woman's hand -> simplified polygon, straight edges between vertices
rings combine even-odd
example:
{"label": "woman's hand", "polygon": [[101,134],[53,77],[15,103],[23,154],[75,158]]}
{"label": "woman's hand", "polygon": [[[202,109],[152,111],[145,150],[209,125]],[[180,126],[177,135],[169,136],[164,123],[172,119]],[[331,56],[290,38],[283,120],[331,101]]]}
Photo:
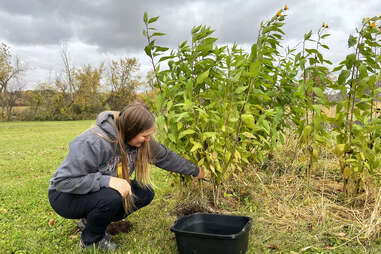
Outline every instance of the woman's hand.
{"label": "woman's hand", "polygon": [[199,174],[195,177],[193,178],[193,182],[197,180],[198,179],[203,179],[205,176],[205,172],[203,168],[199,168]]}
{"label": "woman's hand", "polygon": [[109,187],[114,189],[118,191],[124,199],[125,198],[128,196],[126,195],[132,195],[131,187],[127,180],[121,178],[115,177],[110,177]]}

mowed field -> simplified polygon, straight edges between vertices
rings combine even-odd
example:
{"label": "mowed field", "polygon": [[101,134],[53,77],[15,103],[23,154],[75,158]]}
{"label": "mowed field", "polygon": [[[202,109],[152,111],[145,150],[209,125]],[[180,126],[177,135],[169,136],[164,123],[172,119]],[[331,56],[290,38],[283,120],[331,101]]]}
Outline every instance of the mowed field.
{"label": "mowed field", "polygon": [[[94,121],[72,121],[70,122],[18,122],[0,123],[0,253],[82,253],[78,246],[80,234],[75,231],[76,221],[62,218],[55,213],[50,206],[47,196],[49,180],[57,167],[63,160],[68,151],[68,142],[92,125]],[[257,182],[253,182],[253,198],[237,204],[233,207],[226,207],[226,213],[249,216],[253,218],[253,225],[250,233],[248,253],[381,253],[380,240],[363,246],[355,241],[346,241],[352,237],[340,234],[343,226],[328,218],[324,223],[311,212],[312,205],[322,203],[320,197],[305,195],[297,189],[290,185],[292,179],[287,176],[284,188],[293,190],[275,195],[283,190],[275,185],[276,181],[272,172],[266,180],[266,175],[259,172]],[[113,237],[116,242],[122,246],[116,253],[134,254],[139,253],[177,253],[175,236],[169,229],[177,218],[173,213],[173,209],[179,200],[166,171],[153,168],[152,179],[155,185],[155,198],[151,204],[128,217],[129,221],[133,223],[133,230],[126,234],[119,234]],[[302,187],[305,182],[296,177],[298,186]],[[297,220],[283,220],[287,215]],[[296,199],[289,199],[288,193],[292,193]],[[101,253],[98,251],[86,251],[90,253]],[[49,225],[49,221],[54,221],[53,225]],[[189,195],[200,195],[196,192]]]}
{"label": "mowed field", "polygon": [[[92,125],[94,121],[75,121],[71,122],[22,122],[0,123],[0,171],[1,175],[0,188],[0,253],[82,253],[78,247],[80,234],[75,232],[76,221],[64,219],[57,215],[50,206],[47,196],[49,180],[57,167],[64,158],[68,151],[68,143],[77,135]],[[160,188],[156,189],[156,198],[151,205],[130,216],[129,220],[134,223],[134,230],[128,234],[115,236],[115,241],[122,245],[121,253],[169,253],[176,253],[176,244],[169,229],[175,217],[166,216],[166,207],[162,207],[163,191],[167,191],[165,182],[160,182],[166,173],[161,170],[154,170],[153,175],[154,181]],[[50,219],[54,219],[54,225],[49,225]]]}

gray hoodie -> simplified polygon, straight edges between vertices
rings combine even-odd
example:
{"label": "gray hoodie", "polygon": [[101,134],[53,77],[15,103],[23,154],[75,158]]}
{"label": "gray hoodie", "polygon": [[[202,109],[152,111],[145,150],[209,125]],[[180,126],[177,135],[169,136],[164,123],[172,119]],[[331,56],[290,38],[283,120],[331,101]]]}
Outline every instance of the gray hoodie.
{"label": "gray hoodie", "polygon": [[[84,194],[97,191],[103,187],[109,187],[110,176],[117,176],[117,166],[121,161],[121,157],[114,144],[107,141],[104,137],[115,139],[116,135],[116,128],[114,122],[114,117],[110,111],[106,111],[99,114],[96,121],[96,126],[87,130],[70,142],[69,147],[69,152],[50,180],[49,190],[56,190],[62,192],[77,194]],[[164,146],[151,139],[150,144],[152,153],[154,160],[154,165],[163,169],[170,171],[188,175],[197,176],[199,172],[199,168],[187,160],[179,156]],[[137,147],[128,146],[126,150],[129,162],[130,176],[135,169],[137,154]]]}

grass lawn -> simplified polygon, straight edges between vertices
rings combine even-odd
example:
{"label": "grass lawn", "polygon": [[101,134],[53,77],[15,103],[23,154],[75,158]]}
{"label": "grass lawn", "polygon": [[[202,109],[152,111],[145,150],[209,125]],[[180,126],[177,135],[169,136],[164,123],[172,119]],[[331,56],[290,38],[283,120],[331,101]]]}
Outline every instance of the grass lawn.
{"label": "grass lawn", "polygon": [[[94,121],[72,121],[70,122],[20,122],[0,123],[0,171],[1,175],[0,188],[0,253],[82,253],[78,246],[80,235],[74,231],[76,221],[62,218],[55,213],[50,206],[47,196],[49,180],[57,167],[63,160],[68,151],[68,142],[91,125]],[[353,241],[345,242],[340,235],[328,237],[320,231],[333,232],[338,225],[328,219],[324,225],[311,227],[311,230],[306,230],[313,221],[305,221],[286,229],[273,221],[271,216],[263,209],[260,201],[248,200],[239,204],[234,210],[230,209],[231,213],[249,216],[253,218],[253,225],[250,234],[248,253],[381,253],[381,241],[374,241],[369,245],[363,246]],[[127,234],[120,234],[114,237],[115,241],[121,245],[121,250],[115,253],[177,253],[175,238],[173,233],[169,229],[176,219],[171,210],[178,200],[165,171],[154,168],[152,172],[152,179],[156,186],[156,196],[151,204],[128,217],[134,226],[132,231]],[[49,225],[50,219],[54,219],[54,225]],[[325,248],[327,243],[323,241],[329,241],[330,248]]]}

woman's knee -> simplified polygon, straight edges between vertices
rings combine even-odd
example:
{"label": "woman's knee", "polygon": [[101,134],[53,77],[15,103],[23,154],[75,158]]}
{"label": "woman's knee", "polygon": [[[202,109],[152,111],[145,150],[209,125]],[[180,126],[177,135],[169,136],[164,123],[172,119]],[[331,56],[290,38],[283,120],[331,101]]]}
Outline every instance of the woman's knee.
{"label": "woman's knee", "polygon": [[98,202],[98,207],[101,208],[108,209],[116,211],[119,211],[120,206],[122,206],[122,198],[121,194],[117,191],[111,188],[105,188],[101,191],[103,192],[101,197]]}
{"label": "woman's knee", "polygon": [[139,195],[135,198],[137,199],[136,202],[135,202],[138,207],[139,208],[140,208],[147,205],[152,202],[153,199],[155,194],[153,189],[150,187],[146,187],[148,188],[143,188],[141,189]]}

